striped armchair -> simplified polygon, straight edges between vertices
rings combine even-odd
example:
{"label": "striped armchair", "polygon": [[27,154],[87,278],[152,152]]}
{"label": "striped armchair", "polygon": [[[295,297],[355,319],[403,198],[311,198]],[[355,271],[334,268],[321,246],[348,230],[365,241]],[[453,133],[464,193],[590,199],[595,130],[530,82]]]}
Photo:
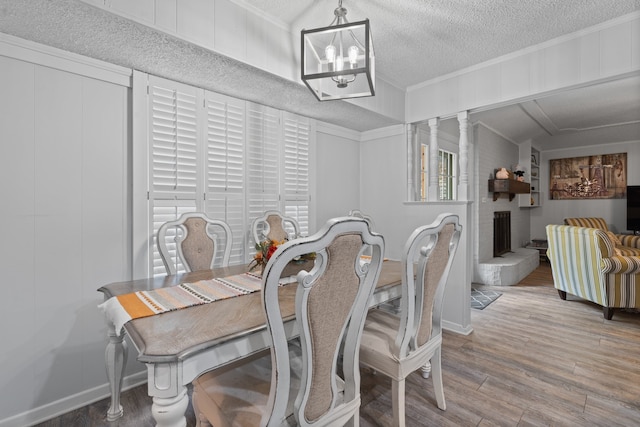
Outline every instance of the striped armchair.
{"label": "striped armchair", "polygon": [[606,232],[601,229],[562,225],[546,225],[548,245],[547,255],[551,264],[554,285],[562,299],[566,299],[567,293],[586,299],[602,306],[605,319],[610,320],[613,315],[614,308],[640,308],[640,256],[626,256],[617,254],[613,245]]}
{"label": "striped armchair", "polygon": [[622,255],[627,255],[640,256],[640,236],[630,235],[616,234],[610,231],[604,218],[598,217],[580,217],[576,218],[565,218],[563,222],[567,225],[584,227],[595,228],[605,231],[614,244],[618,252]]}

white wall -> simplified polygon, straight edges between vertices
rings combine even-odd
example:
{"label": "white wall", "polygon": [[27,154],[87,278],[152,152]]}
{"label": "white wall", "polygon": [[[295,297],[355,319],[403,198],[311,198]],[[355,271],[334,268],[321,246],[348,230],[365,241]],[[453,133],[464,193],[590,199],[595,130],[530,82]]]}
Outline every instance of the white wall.
{"label": "white wall", "polygon": [[473,245],[473,224],[471,216],[471,204],[466,202],[443,203],[439,202],[407,202],[407,174],[406,137],[403,126],[396,126],[390,130],[371,131],[365,135],[360,154],[361,210],[373,217],[377,229],[385,238],[385,256],[392,259],[401,259],[403,247],[410,234],[416,227],[431,223],[440,213],[449,212],[459,215],[463,230],[445,296],[443,316],[443,327],[462,333],[471,333],[469,297],[470,293],[472,249]]}
{"label": "white wall", "polygon": [[[0,38],[0,118],[1,141],[0,196],[4,208],[0,210],[0,223],[4,224],[3,243],[0,247],[0,268],[3,273],[4,308],[0,311],[0,341],[2,345],[2,367],[0,371],[0,426],[23,426],[104,396],[107,392],[104,359],[106,332],[103,316],[96,306],[104,299],[97,289],[107,283],[129,279],[131,268],[129,209],[129,95],[127,70],[72,56],[70,61],[32,48],[21,50],[32,60],[37,59],[42,65],[6,56],[7,51],[15,51],[14,39]],[[128,374],[140,369],[142,365],[130,363]],[[83,69],[84,76],[65,69]]]}
{"label": "white wall", "polygon": [[[511,211],[511,249],[522,247],[524,242],[529,240],[529,233],[530,227],[529,216],[531,211],[538,208],[519,208],[517,196],[510,202],[507,194],[500,194],[497,200],[493,202],[493,193],[488,192],[488,180],[494,178],[494,170],[503,167],[510,169],[518,163],[519,153],[519,147],[491,131],[481,124],[476,124],[473,128],[473,138],[476,145],[477,161],[476,174],[474,185],[477,192],[476,198],[477,232],[476,238],[477,248],[474,265],[484,262],[493,258],[493,219],[495,211]],[[478,280],[477,271],[474,275],[474,280]]]}
{"label": "white wall", "polygon": [[541,177],[540,181],[541,189],[544,193],[544,199],[540,208],[531,209],[531,236],[546,236],[545,227],[548,224],[562,224],[565,217],[601,217],[605,219],[611,229],[620,232],[626,231],[626,199],[574,200],[549,200],[549,160],[582,156],[619,153],[627,152],[627,185],[640,185],[640,140],[617,143],[610,143],[599,146],[590,146],[561,150],[550,150],[541,152]]}
{"label": "white wall", "polygon": [[347,215],[350,210],[360,208],[360,140],[359,133],[335,126],[319,122],[316,127],[317,131],[316,138],[316,172],[315,186],[316,199],[314,205],[316,216],[316,229],[320,228],[327,220],[334,217]]}

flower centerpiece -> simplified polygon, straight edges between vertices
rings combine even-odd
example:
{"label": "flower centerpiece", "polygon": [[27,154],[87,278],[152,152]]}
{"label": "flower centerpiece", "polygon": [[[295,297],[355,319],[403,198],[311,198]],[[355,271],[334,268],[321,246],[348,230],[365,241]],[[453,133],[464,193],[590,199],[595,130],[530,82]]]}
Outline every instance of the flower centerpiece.
{"label": "flower centerpiece", "polygon": [[[280,245],[284,244],[287,240],[278,241],[268,239],[255,244],[256,252],[253,259],[249,265],[249,272],[259,267],[264,268],[271,257]],[[305,261],[316,259],[316,253],[312,252],[298,257],[293,261],[301,263]]]}

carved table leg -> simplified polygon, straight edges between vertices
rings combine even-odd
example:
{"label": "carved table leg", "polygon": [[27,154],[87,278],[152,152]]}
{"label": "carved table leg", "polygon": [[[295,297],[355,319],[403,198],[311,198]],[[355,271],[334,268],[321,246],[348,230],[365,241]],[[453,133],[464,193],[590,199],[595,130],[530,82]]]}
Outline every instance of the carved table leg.
{"label": "carved table leg", "polygon": [[182,386],[177,396],[165,398],[157,396],[153,397],[152,411],[152,415],[155,421],[157,427],[186,427],[186,422],[185,413],[189,403],[186,386]]}
{"label": "carved table leg", "polygon": [[107,345],[105,353],[106,369],[111,391],[111,403],[107,413],[107,421],[113,421],[123,416],[123,409],[120,403],[120,395],[128,351],[126,342],[124,340],[124,335],[119,336],[116,334],[114,325],[109,323],[108,326],[108,333],[109,341]]}

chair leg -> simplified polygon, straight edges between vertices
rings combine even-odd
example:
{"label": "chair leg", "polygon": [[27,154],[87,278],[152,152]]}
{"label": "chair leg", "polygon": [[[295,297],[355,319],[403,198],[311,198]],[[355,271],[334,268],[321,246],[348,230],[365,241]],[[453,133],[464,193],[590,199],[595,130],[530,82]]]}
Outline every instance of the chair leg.
{"label": "chair leg", "polygon": [[196,426],[194,427],[213,427],[210,423],[206,418],[199,410],[197,403],[197,391],[194,390],[192,394],[192,404],[195,416]]}
{"label": "chair leg", "polygon": [[567,296],[566,298],[566,291],[565,291],[558,289],[558,293],[559,295],[562,300],[566,300]]}
{"label": "chair leg", "polygon": [[348,427],[359,427],[360,414],[358,410],[353,417],[347,421],[347,423],[343,426]]}
{"label": "chair leg", "polygon": [[603,307],[603,314],[605,319],[607,320],[611,320],[614,313],[614,308],[610,307]]}
{"label": "chair leg", "polygon": [[392,380],[392,395],[393,421],[393,427],[405,427],[405,378],[400,380]]}
{"label": "chair leg", "polygon": [[435,352],[431,360],[432,376],[433,385],[437,403],[438,408],[442,410],[446,410],[446,405],[443,386],[442,370],[441,365],[441,347],[438,347]]}
{"label": "chair leg", "polygon": [[428,379],[432,370],[431,363],[428,361],[424,366],[420,368],[421,373],[423,378],[426,379]]}

